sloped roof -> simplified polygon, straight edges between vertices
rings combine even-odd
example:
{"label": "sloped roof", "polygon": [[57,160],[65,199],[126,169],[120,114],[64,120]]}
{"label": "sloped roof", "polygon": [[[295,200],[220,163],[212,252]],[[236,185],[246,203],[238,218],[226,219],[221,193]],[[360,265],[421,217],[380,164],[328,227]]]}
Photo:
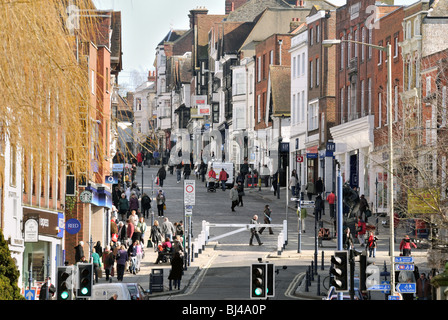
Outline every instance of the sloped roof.
{"label": "sloped roof", "polygon": [[291,88],[290,90],[291,80],[290,73],[291,71],[290,66],[271,65],[270,68],[271,94],[273,107],[273,116],[290,116],[290,96]]}

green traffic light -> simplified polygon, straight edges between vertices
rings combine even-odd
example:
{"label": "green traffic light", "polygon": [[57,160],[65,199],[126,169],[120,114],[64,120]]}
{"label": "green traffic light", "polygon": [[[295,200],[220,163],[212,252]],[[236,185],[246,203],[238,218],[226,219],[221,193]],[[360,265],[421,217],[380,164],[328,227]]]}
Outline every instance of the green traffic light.
{"label": "green traffic light", "polygon": [[264,291],[260,288],[256,288],[254,291],[254,292],[256,296],[261,296],[263,292],[261,291]]}
{"label": "green traffic light", "polygon": [[88,288],[85,287],[81,289],[81,293],[82,295],[86,295],[88,292],[89,291]]}
{"label": "green traffic light", "polygon": [[61,296],[62,299],[66,300],[69,296],[68,292],[64,291],[65,292],[62,292],[60,296]]}

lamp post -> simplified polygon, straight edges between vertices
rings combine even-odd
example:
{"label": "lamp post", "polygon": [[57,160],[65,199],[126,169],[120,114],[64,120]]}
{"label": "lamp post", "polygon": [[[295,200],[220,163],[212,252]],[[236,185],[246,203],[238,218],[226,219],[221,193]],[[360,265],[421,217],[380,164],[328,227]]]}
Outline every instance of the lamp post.
{"label": "lamp post", "polygon": [[391,281],[391,296],[395,295],[395,280],[393,275],[394,265],[394,199],[393,195],[394,175],[393,160],[394,156],[393,143],[392,116],[393,116],[392,109],[392,65],[391,60],[392,56],[391,51],[391,45],[390,43],[385,46],[381,46],[350,40],[333,39],[323,40],[322,45],[326,47],[330,47],[337,44],[341,44],[343,42],[348,42],[363,45],[377,49],[386,53],[387,61],[387,109],[389,121],[388,122],[389,158],[389,177],[388,181],[389,201],[390,236],[390,247],[391,269],[392,270],[390,279]]}

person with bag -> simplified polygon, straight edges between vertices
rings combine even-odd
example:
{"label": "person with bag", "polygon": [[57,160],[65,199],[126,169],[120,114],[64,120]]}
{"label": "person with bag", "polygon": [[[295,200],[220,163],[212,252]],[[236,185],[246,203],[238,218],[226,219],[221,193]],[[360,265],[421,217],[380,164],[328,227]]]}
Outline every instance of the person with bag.
{"label": "person with bag", "polygon": [[[265,205],[265,208],[263,213],[264,215],[264,224],[271,224],[272,219],[271,216],[272,211],[271,210],[269,206],[270,205]],[[265,229],[265,227],[261,227],[258,233],[261,235],[262,233]],[[274,234],[271,227],[269,227],[269,234]]]}
{"label": "person with bag", "polygon": [[158,210],[158,215],[159,217],[163,217],[164,215],[164,211],[166,208],[165,200],[166,201],[165,195],[164,195],[162,190],[159,190],[159,191],[156,197],[156,201]]}
{"label": "person with bag", "polygon": [[98,278],[102,276],[101,272],[102,272],[101,268],[102,266],[100,256],[98,252],[98,248],[97,247],[93,248],[95,249],[93,253],[92,254],[92,261],[94,268],[94,279],[95,283],[98,283]]}
{"label": "person with bag", "polygon": [[145,221],[143,215],[142,218],[141,216],[137,225],[138,228],[140,229],[141,235],[140,239],[136,239],[140,241],[142,245],[144,245],[145,233],[147,229],[147,226]]}
{"label": "person with bag", "polygon": [[221,185],[222,191],[225,191],[226,189],[226,183],[228,176],[228,175],[224,168],[223,167],[219,174],[219,181]]}
{"label": "person with bag", "polygon": [[128,254],[124,246],[125,245],[121,245],[116,255],[117,271],[117,280],[119,281],[123,281],[124,274],[126,266],[126,264],[128,260]]}

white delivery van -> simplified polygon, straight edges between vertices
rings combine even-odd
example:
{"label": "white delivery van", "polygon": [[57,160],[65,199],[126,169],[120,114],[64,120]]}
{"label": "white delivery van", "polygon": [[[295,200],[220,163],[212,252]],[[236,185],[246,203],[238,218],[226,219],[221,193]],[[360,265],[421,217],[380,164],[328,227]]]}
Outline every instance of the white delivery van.
{"label": "white delivery van", "polygon": [[102,284],[97,284],[93,285],[92,296],[89,300],[108,300],[115,294],[117,294],[117,300],[132,300],[129,290],[126,283],[106,283]]}
{"label": "white delivery van", "polygon": [[217,179],[223,167],[228,174],[228,178],[226,184],[227,187],[232,187],[234,183],[234,164],[230,162],[222,162],[210,161],[208,164],[208,170],[207,168],[206,178],[208,175],[208,173],[211,167],[213,167],[213,169],[216,173]]}

